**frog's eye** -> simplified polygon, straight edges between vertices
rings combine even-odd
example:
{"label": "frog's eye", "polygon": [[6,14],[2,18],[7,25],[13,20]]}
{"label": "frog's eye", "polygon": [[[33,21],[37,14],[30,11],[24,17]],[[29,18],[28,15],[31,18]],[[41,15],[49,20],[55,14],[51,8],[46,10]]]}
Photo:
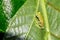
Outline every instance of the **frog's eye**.
{"label": "frog's eye", "polygon": [[42,26],[44,26],[43,17],[40,12],[37,12],[35,18],[36,16],[37,22],[37,23],[41,28],[45,28]]}

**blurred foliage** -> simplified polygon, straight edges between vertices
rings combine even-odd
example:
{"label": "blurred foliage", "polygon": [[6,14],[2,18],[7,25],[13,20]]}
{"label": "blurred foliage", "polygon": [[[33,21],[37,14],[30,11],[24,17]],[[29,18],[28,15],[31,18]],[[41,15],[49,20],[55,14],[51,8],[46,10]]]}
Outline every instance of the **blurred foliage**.
{"label": "blurred foliage", "polygon": [[[0,0],[0,31],[5,32],[6,30],[6,33],[3,39],[4,40],[10,40],[8,39],[13,40],[46,40],[43,38],[47,37],[45,38],[48,38],[47,40],[60,40],[60,4],[59,6],[60,2],[59,0],[47,0],[45,1],[46,5],[45,4],[46,9],[44,9],[48,12],[47,13],[48,18],[47,16],[49,24],[49,31],[50,29],[49,33],[50,31],[50,36],[51,38],[50,39],[46,36],[45,37],[46,34],[45,24],[44,24],[44,29],[41,29],[39,25],[39,24],[36,23],[36,21],[35,17],[37,12],[40,12],[42,14],[43,18],[45,18],[43,14],[43,13],[42,9],[41,4],[44,4],[40,2],[43,0]],[[37,22],[39,22],[38,20]],[[45,23],[45,20],[44,22]]]}

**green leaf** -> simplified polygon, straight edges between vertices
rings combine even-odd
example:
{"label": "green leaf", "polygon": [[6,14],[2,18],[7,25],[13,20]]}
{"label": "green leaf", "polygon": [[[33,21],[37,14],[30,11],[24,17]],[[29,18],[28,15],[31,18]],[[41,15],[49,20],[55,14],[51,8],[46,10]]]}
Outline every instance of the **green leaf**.
{"label": "green leaf", "polygon": [[[49,5],[47,6],[48,16],[50,27],[50,31],[52,35],[51,35],[53,40],[60,40],[60,32],[59,27],[60,29],[60,14],[59,10],[58,10],[54,8],[52,7],[54,6]],[[58,32],[58,30],[59,30],[59,31]]]}
{"label": "green leaf", "polygon": [[[59,29],[60,27],[59,27],[59,24],[60,24],[60,16],[59,15],[60,15],[60,9],[59,8],[60,5],[59,4],[60,4],[60,2],[58,2],[59,0],[48,0],[48,1],[45,1],[47,3],[46,9],[47,9],[48,22],[49,21],[49,30],[50,30],[50,36],[51,38],[50,38],[51,40],[60,40],[60,30]],[[41,13],[43,13],[43,11],[41,11],[42,9],[41,9],[41,5],[40,4],[39,11],[41,11]],[[54,2],[55,2],[55,3]],[[41,4],[41,3],[40,3]],[[46,18],[45,19],[46,19]],[[59,31],[58,30],[59,30]]]}
{"label": "green leaf", "polygon": [[[7,29],[7,33],[12,33],[11,35],[15,36],[14,35],[20,36],[21,40],[23,38],[23,39],[29,40],[29,39],[36,40],[38,39],[39,40],[39,39],[42,39],[40,38],[40,29],[38,27],[36,27],[36,25],[34,25],[35,23],[34,21],[35,19],[34,19],[35,18],[35,15],[37,13],[38,10],[38,6],[39,6],[39,0],[27,0],[24,4],[17,12],[16,15],[11,19],[8,29]],[[36,34],[37,33],[37,35],[34,35],[34,33]],[[35,36],[37,36],[37,38]],[[31,1],[33,1],[31,2]],[[38,31],[38,32],[37,32]],[[36,39],[35,38],[36,38]]]}
{"label": "green leaf", "polygon": [[24,4],[25,0],[0,0],[0,31],[1,31],[5,32],[9,24],[9,20],[13,17],[19,8]]}
{"label": "green leaf", "polygon": [[[14,40],[17,39],[18,40],[18,38],[21,40],[60,40],[60,11],[59,11],[59,7],[60,5],[57,5],[60,4],[60,2],[56,3],[58,0],[55,1],[54,0],[48,0],[44,2],[44,0],[27,0],[23,5],[21,8],[19,8],[19,9],[16,13],[11,19],[9,24],[9,26],[6,31],[8,33],[8,35],[5,35],[5,38],[6,40],[10,39],[10,40]],[[37,12],[41,12],[41,14],[43,15],[43,18],[44,18],[44,29],[40,29],[40,27],[39,24],[36,24],[36,21],[35,21],[35,15]],[[8,38],[7,36],[9,36]],[[51,3],[51,2],[53,2]],[[19,37],[17,38],[17,37]],[[16,38],[14,39],[14,38]],[[55,2],[55,3],[54,3]],[[53,3],[53,4],[52,3]],[[56,5],[55,5],[56,4]]]}

